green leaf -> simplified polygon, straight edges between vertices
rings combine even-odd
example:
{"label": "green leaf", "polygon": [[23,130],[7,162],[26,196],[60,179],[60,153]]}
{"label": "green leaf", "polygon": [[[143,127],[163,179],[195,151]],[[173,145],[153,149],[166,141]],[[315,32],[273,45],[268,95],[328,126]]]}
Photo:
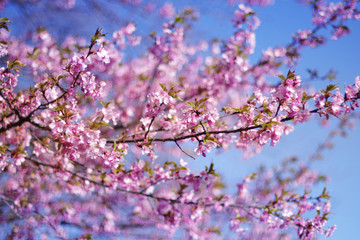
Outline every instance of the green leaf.
{"label": "green leaf", "polygon": [[169,59],[170,61],[169,56],[169,54],[166,54],[164,57],[164,62],[167,64],[169,64]]}
{"label": "green leaf", "polygon": [[272,111],[268,108],[266,104],[263,105],[264,111],[264,112],[270,116],[271,118],[272,116]]}
{"label": "green leaf", "polygon": [[171,91],[168,93],[170,97],[177,99],[180,101],[185,101],[182,99],[176,94],[178,91]]}
{"label": "green leaf", "polygon": [[265,129],[270,129],[275,125],[279,124],[279,122],[273,121],[266,123],[261,126]]}
{"label": "green leaf", "polygon": [[309,100],[313,98],[313,96],[309,95],[308,95],[304,92],[303,91],[302,102],[304,104]]}
{"label": "green leaf", "polygon": [[7,25],[7,23],[10,23],[11,22],[8,18],[4,17],[5,18],[0,18],[0,29],[3,28],[7,30],[8,31],[10,31]]}
{"label": "green leaf", "polygon": [[210,232],[213,232],[219,234],[217,235],[221,235],[221,232],[219,228],[217,227],[211,227],[207,230]]}
{"label": "green leaf", "polygon": [[113,150],[114,152],[117,148],[117,144],[116,140],[114,140],[113,146]]}
{"label": "green leaf", "polygon": [[277,76],[280,78],[281,78],[284,83],[286,80],[286,78],[282,75],[281,74]]}
{"label": "green leaf", "polygon": [[125,172],[123,168],[124,166],[124,165],[122,162],[117,168],[112,171],[116,174],[117,174],[121,172]]}
{"label": "green leaf", "polygon": [[207,173],[218,177],[220,176],[215,172],[214,166],[214,163],[212,161],[209,168],[206,166],[205,166]]}
{"label": "green leaf", "polygon": [[112,102],[110,101],[106,103],[100,100],[100,102],[105,109],[106,107],[107,109],[108,105]]}
{"label": "green leaf", "polygon": [[155,38],[154,37],[156,33],[156,31],[152,31],[150,35],[151,38]]}
{"label": "green leaf", "polygon": [[174,168],[177,169],[177,163],[173,161],[166,161],[163,166],[165,167],[163,168],[166,168],[171,165],[173,165]]}
{"label": "green leaf", "polygon": [[62,80],[60,79],[67,77],[64,75],[59,75],[57,79],[59,80],[57,81]]}
{"label": "green leaf", "polygon": [[19,70],[17,67],[17,66],[22,67],[23,67],[26,65],[22,63],[16,59],[17,60],[11,61],[9,61],[9,68],[10,68],[14,69]]}
{"label": "green leaf", "polygon": [[206,97],[204,98],[203,98],[198,101],[198,105],[199,105],[204,102],[208,100],[210,98]]}
{"label": "green leaf", "polygon": [[205,104],[201,104],[199,107],[199,109],[207,109],[207,106]]}
{"label": "green leaf", "polygon": [[179,100],[180,101],[185,101],[179,97],[176,95],[175,94],[175,99]]}
{"label": "green leaf", "polygon": [[319,196],[328,200],[330,199],[330,195],[326,192],[326,186],[323,190],[322,194]]}
{"label": "green leaf", "polygon": [[180,184],[180,189],[183,190],[187,188],[189,186],[186,184],[181,184],[180,182],[179,186]]}
{"label": "green leaf", "polygon": [[102,33],[102,29],[101,28],[97,28],[96,32],[95,33],[93,37],[92,35],[91,42],[91,47],[93,46],[98,39],[101,39],[99,38],[107,35]]}
{"label": "green leaf", "polygon": [[94,35],[93,37],[92,35],[91,42],[94,42],[99,39],[99,36]]}
{"label": "green leaf", "polygon": [[256,12],[250,12],[246,13],[246,16],[255,15],[256,15]]}
{"label": "green leaf", "polygon": [[180,23],[184,24],[185,22],[184,23],[184,18],[179,16],[176,16],[174,22],[174,24],[179,23]]}
{"label": "green leaf", "polygon": [[161,84],[160,82],[160,85],[163,90],[163,91],[167,92],[168,91],[165,84]]}
{"label": "green leaf", "polygon": [[217,143],[217,139],[213,138],[215,137],[207,136],[206,139],[206,141],[211,141]]}
{"label": "green leaf", "polygon": [[248,176],[250,179],[254,179],[259,175],[257,173],[253,173]]}
{"label": "green leaf", "polygon": [[213,187],[213,188],[217,188],[222,189],[226,188],[225,184],[221,182],[218,181],[214,182]]}
{"label": "green leaf", "polygon": [[239,216],[239,217],[236,218],[236,219],[241,221],[242,222],[246,222],[249,220],[247,218]]}
{"label": "green leaf", "polygon": [[181,101],[183,101],[183,99],[181,99],[181,98],[177,96],[177,92],[179,92],[179,90],[177,91],[171,90],[170,92],[169,90],[169,94],[168,92],[169,96],[171,96],[173,98],[177,99]]}
{"label": "green leaf", "polygon": [[339,87],[333,84],[331,84],[327,86],[326,91],[326,92],[330,92],[330,91],[338,89]]}
{"label": "green leaf", "polygon": [[0,153],[5,154],[7,149],[8,149],[8,146],[4,145],[0,146]]}
{"label": "green leaf", "polygon": [[294,71],[289,70],[287,75],[287,79],[293,79],[297,76],[294,74]]}
{"label": "green leaf", "polygon": [[185,104],[187,104],[193,108],[195,108],[195,104],[192,102],[188,102]]}
{"label": "green leaf", "polygon": [[96,122],[92,122],[88,121],[89,125],[91,129],[99,129],[101,127],[105,127],[112,128],[109,124],[103,121]]}
{"label": "green leaf", "polygon": [[5,17],[1,18],[0,17],[0,22],[3,22],[8,23],[12,21]]}

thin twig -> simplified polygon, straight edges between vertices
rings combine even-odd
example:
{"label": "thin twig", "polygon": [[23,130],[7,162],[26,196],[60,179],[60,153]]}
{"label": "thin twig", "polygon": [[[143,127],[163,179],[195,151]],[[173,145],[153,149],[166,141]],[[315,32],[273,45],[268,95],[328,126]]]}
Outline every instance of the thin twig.
{"label": "thin twig", "polygon": [[[17,213],[13,207],[9,202],[9,201],[14,202],[8,198],[4,196],[0,196],[0,200],[1,198],[2,200],[10,209],[18,218],[22,219],[23,217]],[[15,207],[15,204],[14,205]]]}
{"label": "thin twig", "polygon": [[189,154],[184,151],[178,143],[176,140],[175,143],[182,152],[191,158],[195,160],[195,158]]}

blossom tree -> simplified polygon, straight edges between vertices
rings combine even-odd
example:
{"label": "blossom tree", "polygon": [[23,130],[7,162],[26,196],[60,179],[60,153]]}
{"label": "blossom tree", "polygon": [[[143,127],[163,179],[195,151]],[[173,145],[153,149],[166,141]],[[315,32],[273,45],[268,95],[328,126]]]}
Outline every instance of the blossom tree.
{"label": "blossom tree", "polygon": [[[245,158],[259,153],[265,145],[275,146],[285,134],[290,134],[296,125],[313,120],[315,116],[322,118],[349,116],[358,106],[360,80],[359,76],[343,90],[333,83],[316,92],[302,86],[301,76],[296,74],[296,66],[304,48],[324,45],[327,39],[319,30],[331,30],[331,39],[337,39],[351,32],[346,21],[360,18],[360,13],[355,0],[327,3],[323,1],[311,1],[307,3],[313,10],[313,29],[297,30],[288,45],[264,50],[261,58],[254,64],[248,59],[255,51],[255,31],[261,23],[255,12],[248,4],[268,5],[274,1],[249,1],[234,7],[232,21],[235,33],[222,43],[201,41],[197,43],[188,43],[185,36],[187,27],[195,16],[191,8],[177,12],[170,3],[161,7],[160,15],[168,19],[163,23],[161,32],[150,32],[151,45],[138,56],[127,59],[127,55],[136,46],[142,43],[143,37],[136,35],[136,23],[128,23],[112,34],[104,34],[100,27],[88,41],[70,35],[61,43],[46,30],[42,28],[24,37],[13,37],[8,30],[15,24],[5,17],[0,19],[1,36],[0,53],[2,64],[0,82],[0,191],[1,231],[5,232],[8,239],[40,239],[60,238],[95,239],[100,236],[125,238],[166,239],[177,236],[190,239],[219,239],[230,238],[253,239],[311,239],[319,234],[330,236],[336,227],[326,225],[330,211],[330,195],[326,189],[318,193],[311,193],[312,186],[326,179],[294,157],[284,161],[276,168],[262,168],[245,176],[241,182],[233,183],[238,188],[235,195],[228,194],[215,164],[211,163],[200,171],[188,167],[188,161],[199,161],[214,149],[237,148]],[[55,1],[58,6],[68,9],[74,7],[75,1]],[[267,80],[277,75],[277,84]],[[6,8],[6,1],[1,1],[2,6]]]}

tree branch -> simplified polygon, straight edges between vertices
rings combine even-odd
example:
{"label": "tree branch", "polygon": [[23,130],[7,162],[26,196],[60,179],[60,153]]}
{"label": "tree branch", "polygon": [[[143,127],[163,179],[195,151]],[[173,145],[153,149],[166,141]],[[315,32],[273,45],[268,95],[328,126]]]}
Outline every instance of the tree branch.
{"label": "tree branch", "polygon": [[[174,142],[191,138],[195,138],[201,136],[209,134],[210,135],[225,134],[238,133],[250,130],[262,128],[263,124],[259,125],[257,125],[246,127],[245,127],[234,129],[229,129],[214,131],[204,131],[187,135],[183,136],[168,138],[154,138],[150,140],[153,142]],[[122,140],[120,139],[112,140],[108,140],[107,143],[113,144],[115,140],[118,143],[135,143],[142,142],[146,139],[144,138],[141,138],[137,139],[126,139]],[[294,119],[294,117],[288,117],[281,119],[281,122],[286,122]],[[315,109],[311,111],[309,112],[311,113],[316,113],[321,109]]]}

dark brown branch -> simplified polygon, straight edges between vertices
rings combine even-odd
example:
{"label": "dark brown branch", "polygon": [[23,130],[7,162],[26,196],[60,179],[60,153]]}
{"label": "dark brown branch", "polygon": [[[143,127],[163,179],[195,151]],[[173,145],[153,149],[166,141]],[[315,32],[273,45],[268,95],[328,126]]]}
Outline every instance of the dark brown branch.
{"label": "dark brown branch", "polygon": [[155,115],[154,117],[152,117],[151,121],[147,130],[144,137],[146,140],[148,133],[149,135],[149,133],[151,126],[153,123],[155,119]]}
{"label": "dark brown branch", "polygon": [[[209,134],[210,135],[225,134],[238,133],[250,130],[262,128],[263,124],[259,125],[257,125],[246,127],[245,127],[234,129],[230,129],[214,131],[204,131],[187,135],[177,137],[167,138],[154,138],[150,140],[153,142],[174,142],[191,138],[195,138],[201,136]],[[112,140],[108,140],[107,143],[113,144],[115,140],[118,144],[119,143],[135,143],[142,142],[146,139],[144,138],[141,138],[137,139],[130,139],[120,140],[122,139]],[[294,119],[294,117],[287,117],[280,120],[283,122],[289,121]],[[316,113],[320,110],[319,109],[315,109],[311,111],[309,112],[311,113]]]}
{"label": "dark brown branch", "polygon": [[8,124],[6,127],[0,128],[0,133],[5,132],[11,129],[12,128],[19,126],[20,126],[26,122],[29,122],[31,117],[31,115],[29,115],[25,117],[21,117],[18,121]]}

